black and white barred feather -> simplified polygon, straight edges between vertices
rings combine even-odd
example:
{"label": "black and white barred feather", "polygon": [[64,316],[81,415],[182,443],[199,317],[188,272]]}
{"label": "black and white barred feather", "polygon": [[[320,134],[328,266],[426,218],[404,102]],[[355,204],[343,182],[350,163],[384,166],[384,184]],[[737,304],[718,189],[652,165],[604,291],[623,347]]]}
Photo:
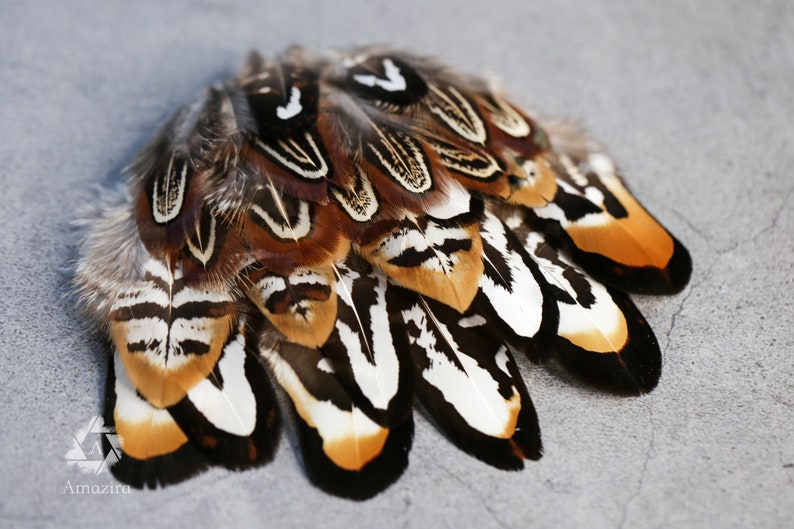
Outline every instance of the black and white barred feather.
{"label": "black and white barred feather", "polygon": [[654,334],[626,293],[675,294],[687,284],[692,269],[688,252],[626,190],[610,158],[583,134],[564,125],[544,128],[483,80],[459,74],[434,61],[382,48],[362,48],[347,54],[318,57],[295,47],[273,61],[253,53],[239,75],[204,92],[196,101],[177,111],[128,167],[124,195],[100,205],[94,217],[84,220],[85,234],[75,280],[83,304],[113,342],[104,415],[120,434],[123,456],[113,470],[126,484],[154,487],[184,480],[213,464],[239,470],[267,463],[277,444],[280,417],[272,384],[282,387],[292,405],[307,473],[314,483],[332,493],[358,499],[370,497],[394,482],[406,468],[413,434],[412,406],[416,396],[440,428],[459,448],[498,468],[516,469],[543,452],[537,415],[512,355],[521,352],[537,363],[554,357],[583,380],[613,392],[635,394],[652,390],[660,379],[661,357]]}

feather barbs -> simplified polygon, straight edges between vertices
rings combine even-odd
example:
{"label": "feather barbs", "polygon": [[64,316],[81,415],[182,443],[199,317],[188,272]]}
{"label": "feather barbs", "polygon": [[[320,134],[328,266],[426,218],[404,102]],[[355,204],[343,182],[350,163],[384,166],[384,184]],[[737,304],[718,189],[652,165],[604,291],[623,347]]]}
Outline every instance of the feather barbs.
{"label": "feather barbs", "polygon": [[635,394],[653,389],[662,371],[659,347],[646,321],[624,292],[675,293],[686,285],[692,268],[688,252],[629,194],[607,154],[584,137],[564,129],[545,128],[479,79],[460,75],[433,61],[385,49],[366,48],[327,58],[293,49],[276,61],[253,54],[239,75],[205,93],[172,117],[129,167],[129,197],[105,206],[89,231],[75,280],[99,325],[106,326],[114,351],[106,392],[106,421],[119,429],[124,455],[114,471],[123,481],[142,487],[178,482],[214,464],[237,470],[262,465],[274,454],[280,417],[271,382],[282,388],[290,402],[306,470],[313,482],[331,493],[359,499],[374,495],[395,481],[407,466],[413,431],[412,404],[416,396],[442,431],[461,449],[498,468],[517,469],[543,452],[537,415],[513,355],[523,351],[536,363],[554,357],[581,379],[614,392]]}

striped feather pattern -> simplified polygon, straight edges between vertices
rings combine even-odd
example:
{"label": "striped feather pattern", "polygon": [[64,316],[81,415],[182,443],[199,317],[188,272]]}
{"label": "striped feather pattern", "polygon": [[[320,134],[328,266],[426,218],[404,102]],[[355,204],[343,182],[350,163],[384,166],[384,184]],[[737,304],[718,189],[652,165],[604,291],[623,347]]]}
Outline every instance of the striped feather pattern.
{"label": "striped feather pattern", "polygon": [[652,330],[625,292],[674,294],[688,283],[692,265],[687,251],[626,189],[611,159],[589,137],[565,125],[545,128],[483,80],[459,74],[435,61],[383,48],[365,48],[323,57],[294,47],[275,60],[253,53],[238,76],[210,89],[174,115],[131,163],[127,174],[130,199],[107,203],[86,233],[75,285],[92,318],[109,332],[114,352],[106,392],[106,419],[121,435],[122,457],[113,469],[120,480],[144,488],[176,483],[214,465],[240,470],[265,464],[274,454],[280,420],[272,381],[284,393],[297,428],[306,475],[320,488],[336,495],[363,500],[385,489],[406,470],[413,433],[412,407],[415,396],[443,432],[458,448],[497,468],[517,469],[542,454],[538,417],[513,355],[520,352],[537,364],[556,357],[575,377],[610,392],[636,394],[653,390],[661,375],[661,354]]}
{"label": "striped feather pattern", "polygon": [[171,272],[167,263],[151,258],[144,266],[144,278],[132,288],[120,295],[110,314],[109,332],[118,350],[118,354],[133,384],[146,400],[159,408],[167,407],[181,400],[194,385],[205,379],[219,361],[224,346],[236,321],[236,308],[229,292],[222,289],[197,288],[185,285],[179,273]]}

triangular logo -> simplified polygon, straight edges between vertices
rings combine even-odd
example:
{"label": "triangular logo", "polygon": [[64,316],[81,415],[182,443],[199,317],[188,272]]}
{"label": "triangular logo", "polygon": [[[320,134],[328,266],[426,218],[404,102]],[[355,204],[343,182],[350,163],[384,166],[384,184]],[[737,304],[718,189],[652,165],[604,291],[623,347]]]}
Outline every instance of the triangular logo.
{"label": "triangular logo", "polygon": [[[101,474],[120,459],[121,455],[120,440],[113,427],[106,427],[102,417],[93,416],[86,426],[77,430],[72,436],[72,448],[66,452],[65,457],[68,465],[76,465],[84,473],[89,473],[97,475]],[[103,440],[107,441],[110,448],[105,456],[102,446]]]}

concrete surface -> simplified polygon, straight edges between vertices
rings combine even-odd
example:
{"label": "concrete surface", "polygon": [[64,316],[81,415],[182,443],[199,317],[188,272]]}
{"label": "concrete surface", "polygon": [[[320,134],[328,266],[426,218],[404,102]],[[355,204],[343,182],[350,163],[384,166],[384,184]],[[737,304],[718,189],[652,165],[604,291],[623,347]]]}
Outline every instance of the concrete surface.
{"label": "concrete surface", "polygon": [[[321,2],[257,0],[226,5],[219,2],[18,2],[0,1],[0,344],[0,527],[400,527],[607,528],[688,527],[790,527],[794,516],[794,252],[794,5],[789,1],[499,1],[385,1]],[[76,237],[69,224],[97,184],[113,182],[121,167],[167,114],[207,84],[233,72],[251,47],[273,53],[293,42],[320,48],[383,42],[439,56],[464,70],[496,74],[519,102],[549,115],[577,116],[612,149],[636,195],[689,247],[696,265],[691,285],[678,297],[636,299],[656,331],[665,354],[661,386],[648,397],[624,399],[598,394],[524,361],[520,362],[541,419],[546,455],[518,474],[494,470],[454,449],[420,416],[409,470],[395,486],[366,504],[328,497],[309,485],[295,456],[294,436],[288,431],[271,466],[238,475],[220,469],[163,491],[83,495],[63,493],[68,483],[108,484],[110,475],[91,476],[64,462],[73,434],[99,412],[105,360],[102,341],[86,332],[65,293]]]}

